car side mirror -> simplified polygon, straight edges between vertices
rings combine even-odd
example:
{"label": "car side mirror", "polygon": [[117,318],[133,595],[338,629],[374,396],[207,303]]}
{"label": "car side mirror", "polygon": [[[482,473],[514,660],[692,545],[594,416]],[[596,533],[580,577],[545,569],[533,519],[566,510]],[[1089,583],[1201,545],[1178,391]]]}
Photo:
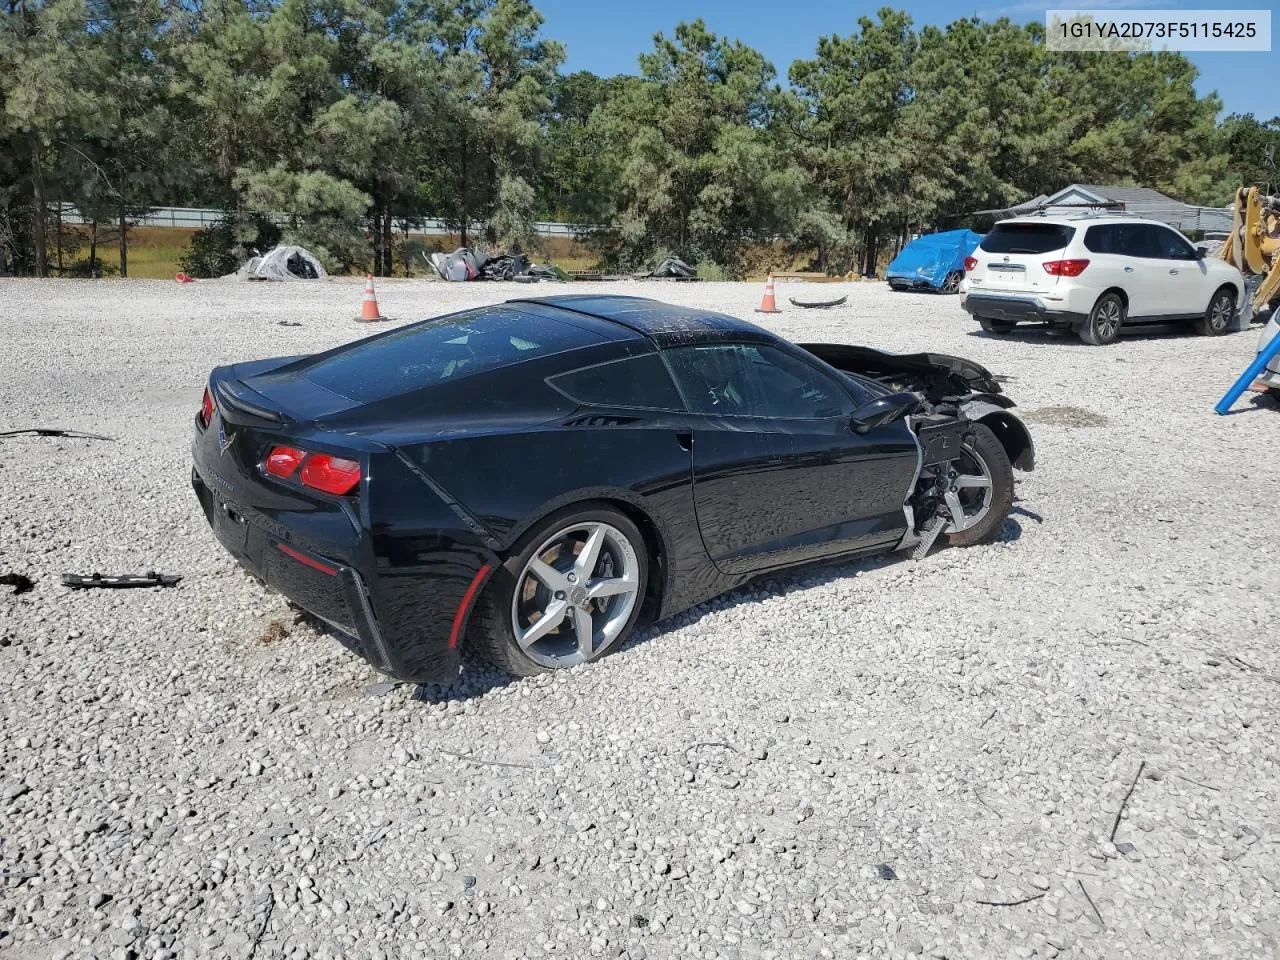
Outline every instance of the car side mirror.
{"label": "car side mirror", "polygon": [[1195,247],[1195,260],[1203,260],[1206,258],[1207,252],[1204,248],[1200,247]]}
{"label": "car side mirror", "polygon": [[859,407],[852,413],[850,427],[856,434],[865,434],[871,430],[894,422],[915,412],[920,408],[921,402],[915,394],[910,392],[900,392],[872,400]]}

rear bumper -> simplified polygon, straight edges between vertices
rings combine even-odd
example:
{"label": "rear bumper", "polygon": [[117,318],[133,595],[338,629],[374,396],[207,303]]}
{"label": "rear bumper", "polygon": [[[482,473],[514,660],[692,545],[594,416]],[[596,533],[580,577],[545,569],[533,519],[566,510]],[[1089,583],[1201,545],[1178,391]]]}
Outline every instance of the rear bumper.
{"label": "rear bumper", "polygon": [[1021,322],[1037,322],[1076,326],[1088,319],[1086,314],[1061,309],[1053,305],[1049,305],[1039,298],[1030,296],[1026,297],[968,293],[961,302],[962,308],[972,316],[1016,323]]}
{"label": "rear bumper", "polygon": [[248,572],[348,638],[348,646],[384,674],[410,682],[453,683],[461,667],[460,640],[476,589],[467,592],[484,568],[483,560],[453,555],[449,575],[425,576],[416,570],[398,570],[392,562],[377,560],[368,538],[359,537],[357,546],[325,542],[292,525],[230,500],[202,476],[198,464],[192,471],[192,485],[216,539]]}
{"label": "rear bumper", "polygon": [[917,289],[935,290],[939,287],[928,280],[913,276],[893,275],[886,275],[886,280],[891,288],[900,290]]}

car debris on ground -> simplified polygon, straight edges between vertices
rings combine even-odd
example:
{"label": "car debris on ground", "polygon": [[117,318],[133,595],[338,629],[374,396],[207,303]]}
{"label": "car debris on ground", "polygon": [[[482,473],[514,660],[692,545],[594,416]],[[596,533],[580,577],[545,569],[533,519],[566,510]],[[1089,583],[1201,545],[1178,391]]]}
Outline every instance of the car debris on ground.
{"label": "car debris on ground", "polygon": [[108,441],[114,441],[116,438],[99,434],[59,428],[39,427],[31,427],[0,431],[0,438],[28,435],[43,437],[53,437],[79,439],[88,439]]}
{"label": "car debris on ground", "polygon": [[87,576],[69,573],[63,573],[62,578],[63,585],[73,589],[104,588],[173,587],[182,580],[182,576],[165,574],[150,571],[144,574],[136,575],[131,574],[105,575],[96,572]]}
{"label": "car debris on ground", "polygon": [[833,299],[821,301],[808,301],[798,300],[794,298],[788,298],[791,304],[798,307],[810,309],[827,309],[843,305],[847,300],[847,295]]}
{"label": "car debris on ground", "polygon": [[665,256],[655,267],[652,271],[636,275],[636,279],[653,279],[694,280],[698,279],[696,270],[678,257],[672,256]]}
{"label": "car debris on ground", "polygon": [[31,591],[34,587],[34,583],[30,578],[25,575],[11,572],[0,574],[0,585],[12,586],[13,590],[12,595],[18,595]]}

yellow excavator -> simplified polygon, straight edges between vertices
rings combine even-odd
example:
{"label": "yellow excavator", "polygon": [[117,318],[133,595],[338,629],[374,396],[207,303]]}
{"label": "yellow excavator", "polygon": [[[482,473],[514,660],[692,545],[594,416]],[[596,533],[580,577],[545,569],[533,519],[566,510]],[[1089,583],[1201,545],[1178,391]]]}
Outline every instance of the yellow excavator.
{"label": "yellow excavator", "polygon": [[1267,195],[1258,185],[1237,189],[1233,207],[1233,224],[1231,232],[1219,250],[1219,258],[1237,266],[1246,279],[1246,291],[1252,290],[1250,301],[1241,305],[1248,316],[1261,314],[1280,293],[1280,196]]}
{"label": "yellow excavator", "polygon": [[[1240,269],[1245,279],[1246,302],[1242,304],[1242,317],[1245,323],[1271,309],[1259,342],[1259,350],[1255,362],[1228,395],[1238,399],[1245,380],[1253,380],[1252,388],[1280,398],[1280,329],[1280,310],[1273,309],[1280,298],[1280,196],[1270,195],[1256,185],[1237,190],[1233,210],[1233,228],[1219,251],[1219,257]],[[1225,397],[1217,411],[1222,414],[1230,405]]]}

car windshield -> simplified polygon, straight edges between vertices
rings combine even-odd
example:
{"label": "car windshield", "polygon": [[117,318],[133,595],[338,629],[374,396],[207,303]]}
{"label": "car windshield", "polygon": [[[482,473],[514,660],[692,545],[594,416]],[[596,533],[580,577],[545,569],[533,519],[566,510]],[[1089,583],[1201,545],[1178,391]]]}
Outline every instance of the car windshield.
{"label": "car windshield", "polygon": [[1075,232],[1074,228],[1058,224],[1017,222],[996,224],[979,245],[982,250],[992,253],[1041,254],[1062,249],[1067,245]]}
{"label": "car windshield", "polygon": [[308,380],[356,402],[375,402],[444,381],[451,381],[602,339],[579,327],[499,305],[478,309],[415,324],[382,336],[356,343],[307,365],[300,373]]}

